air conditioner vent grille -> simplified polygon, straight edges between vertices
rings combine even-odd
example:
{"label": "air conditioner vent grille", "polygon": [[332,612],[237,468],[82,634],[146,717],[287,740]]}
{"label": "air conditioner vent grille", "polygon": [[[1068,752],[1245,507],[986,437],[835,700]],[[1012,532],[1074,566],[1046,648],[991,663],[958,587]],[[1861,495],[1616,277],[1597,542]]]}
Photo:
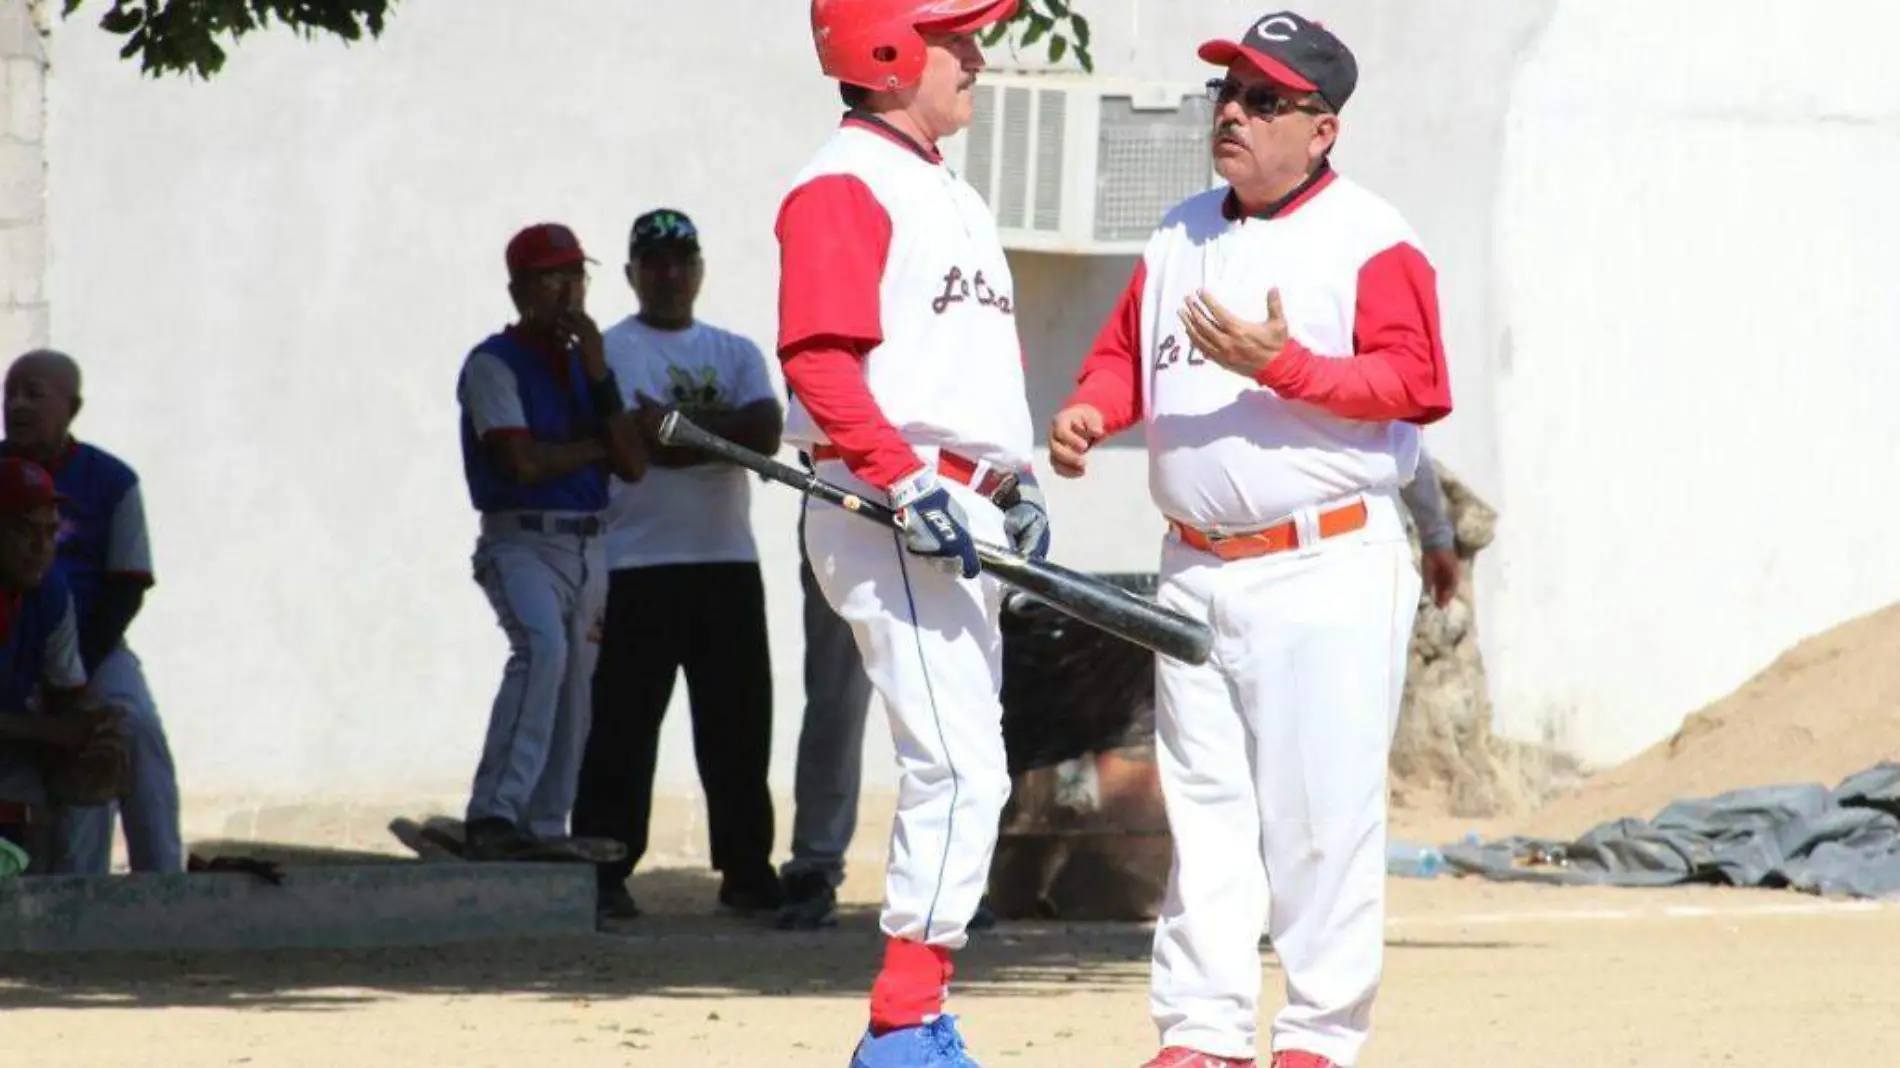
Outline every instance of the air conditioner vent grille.
{"label": "air conditioner vent grille", "polygon": [[1031,89],[1012,87],[1004,89],[1002,164],[999,177],[996,209],[998,225],[1004,227],[1021,229],[1026,226],[1029,189],[1029,148]]}
{"label": "air conditioner vent grille", "polygon": [[940,142],[946,164],[975,190],[993,214],[999,240],[1005,249],[1084,255],[1126,255],[1139,250],[1170,207],[1214,184],[1207,139],[1212,108],[1199,84],[991,72],[975,88],[971,126]]}
{"label": "air conditioner vent grille", "polygon": [[1064,159],[1066,151],[1066,95],[1059,92],[1039,93],[1038,108],[1034,229],[1054,233],[1061,228],[1061,198],[1064,175]]}
{"label": "air conditioner vent grille", "polygon": [[994,126],[996,110],[996,89],[979,84],[974,90],[973,103],[973,120],[965,136],[967,147],[963,168],[966,181],[988,200],[994,172]]}
{"label": "air conditioner vent grille", "polygon": [[1208,136],[1211,120],[1210,105],[1203,99],[1188,98],[1177,111],[1137,111],[1127,97],[1104,96],[1100,103],[1101,113],[1094,236],[1099,240],[1131,240],[1145,238],[1170,207],[1209,186]]}

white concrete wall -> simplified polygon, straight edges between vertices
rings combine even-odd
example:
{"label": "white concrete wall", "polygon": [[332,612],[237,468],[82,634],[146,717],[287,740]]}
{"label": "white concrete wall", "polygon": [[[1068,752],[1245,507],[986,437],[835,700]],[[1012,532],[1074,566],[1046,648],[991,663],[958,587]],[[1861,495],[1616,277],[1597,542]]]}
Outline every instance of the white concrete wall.
{"label": "white concrete wall", "polygon": [[[617,271],[630,218],[659,203],[690,211],[706,231],[705,317],[769,343],[775,327],[772,215],[783,184],[836,119],[835,94],[813,71],[804,3],[713,0],[690,5],[408,0],[381,41],[351,48],[275,35],[247,40],[213,84],[142,79],[84,19],[54,33],[49,101],[52,339],[86,363],[91,401],[79,431],[129,457],[146,475],[161,581],[134,633],[172,730],[188,792],[332,795],[461,789],[471,768],[505,647],[467,570],[473,523],[459,476],[452,383],[464,351],[509,316],[499,248],[520,223],[551,216],[575,225],[601,258],[592,305],[602,319],[632,310]],[[1343,1],[1313,7],[1357,48],[1364,69],[1339,161],[1408,213],[1439,260],[1458,409],[1427,441],[1504,513],[1499,541],[1478,577],[1501,726],[1533,736],[1554,722],[1586,757],[1609,760],[1653,739],[1801,635],[1900,596],[1900,554],[1878,551],[1875,532],[1893,528],[1896,422],[1875,407],[1894,384],[1893,215],[1879,208],[1899,177],[1893,83],[1874,51],[1893,18],[1872,4],[1790,23],[1765,4],[1556,0],[1490,5]],[[1053,407],[1129,263],[1016,257],[1037,411]],[[1102,72],[1203,79],[1194,43],[1242,28],[1258,4],[1091,0],[1096,55]],[[1154,553],[1139,449],[1127,448],[1054,496],[1059,557],[1083,569],[1149,570]],[[788,787],[801,696],[792,494],[757,487],[779,699],[774,785]],[[664,744],[663,787],[691,790],[690,746],[679,699]],[[873,729],[869,781],[889,782],[887,741]],[[1820,495],[1852,519],[1814,521],[1799,506]]]}
{"label": "white concrete wall", "polygon": [[1900,9],[1876,3],[1836,3],[1795,9],[1766,2],[1592,3],[1564,4],[1509,85],[1512,107],[1498,169],[1493,318],[1487,322],[1497,403],[1504,522],[1490,619],[1496,704],[1516,731],[1568,719],[1569,737],[1584,754],[1607,759],[1653,741],[1692,708],[1729,690],[1799,638],[1900,598],[1900,555],[1891,545],[1900,517],[1900,424],[1890,402],[1900,388],[1900,270],[1892,251],[1900,241],[1900,87],[1887,44],[1900,34]]}
{"label": "white concrete wall", "polygon": [[45,291],[46,233],[46,173],[44,143],[44,102],[45,56],[38,25],[26,0],[0,0],[0,352],[12,353],[45,343],[48,326],[48,312]]}

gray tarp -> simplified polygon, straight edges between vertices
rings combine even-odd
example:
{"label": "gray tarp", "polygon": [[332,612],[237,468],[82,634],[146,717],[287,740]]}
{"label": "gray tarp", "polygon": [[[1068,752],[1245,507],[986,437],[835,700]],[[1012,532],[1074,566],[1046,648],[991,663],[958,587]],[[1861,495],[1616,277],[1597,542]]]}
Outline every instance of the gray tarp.
{"label": "gray tarp", "polygon": [[1572,842],[1512,836],[1481,845],[1459,844],[1443,847],[1447,871],[1499,880],[1592,885],[1653,886],[1700,883],[1792,889],[1826,895],[1900,899],[1900,763],[1886,762],[1851,776],[1833,789],[1816,784],[1754,788],[1672,803],[1649,821],[1629,817],[1601,824]]}

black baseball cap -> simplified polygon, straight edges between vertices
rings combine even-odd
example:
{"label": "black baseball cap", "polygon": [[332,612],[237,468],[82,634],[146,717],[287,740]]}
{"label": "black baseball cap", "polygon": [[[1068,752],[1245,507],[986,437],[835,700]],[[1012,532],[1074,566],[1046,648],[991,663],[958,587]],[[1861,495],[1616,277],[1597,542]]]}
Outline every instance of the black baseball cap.
{"label": "black baseball cap", "polygon": [[1342,109],[1357,84],[1357,63],[1349,48],[1321,24],[1289,11],[1280,11],[1258,18],[1239,41],[1215,40],[1204,43],[1197,53],[1202,60],[1224,67],[1238,58],[1245,58],[1273,81],[1291,89],[1316,93],[1336,112]]}
{"label": "black baseball cap", "polygon": [[683,213],[673,209],[664,208],[651,211],[638,217],[632,226],[629,248],[631,256],[636,258],[660,246],[667,245],[694,252],[699,252],[698,234],[695,224]]}

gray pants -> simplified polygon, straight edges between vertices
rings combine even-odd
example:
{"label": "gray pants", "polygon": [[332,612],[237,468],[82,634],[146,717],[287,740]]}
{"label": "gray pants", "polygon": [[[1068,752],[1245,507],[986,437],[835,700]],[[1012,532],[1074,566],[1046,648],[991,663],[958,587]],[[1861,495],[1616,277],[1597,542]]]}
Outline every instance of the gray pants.
{"label": "gray pants", "polygon": [[591,683],[598,652],[607,576],[601,538],[511,530],[501,521],[486,521],[474,557],[474,576],[488,597],[510,644],[510,655],[491,713],[486,740],[467,809],[467,820],[501,818],[539,837],[566,836],[591,714]]}
{"label": "gray pants", "polygon": [[94,693],[101,699],[124,710],[133,767],[132,791],[113,805],[66,809],[60,818],[52,870],[57,873],[106,874],[110,868],[115,818],[123,826],[130,868],[133,872],[180,872],[185,866],[180,827],[180,805],[176,772],[168,741],[137,657],[123,643],[101,661],[90,681]]}
{"label": "gray pants", "polygon": [[805,703],[796,762],[792,856],[781,871],[786,878],[809,872],[824,872],[835,887],[843,881],[844,861],[857,820],[865,726],[872,689],[848,624],[832,609],[817,586],[804,547],[804,512],[801,508],[798,538],[803,602]]}

